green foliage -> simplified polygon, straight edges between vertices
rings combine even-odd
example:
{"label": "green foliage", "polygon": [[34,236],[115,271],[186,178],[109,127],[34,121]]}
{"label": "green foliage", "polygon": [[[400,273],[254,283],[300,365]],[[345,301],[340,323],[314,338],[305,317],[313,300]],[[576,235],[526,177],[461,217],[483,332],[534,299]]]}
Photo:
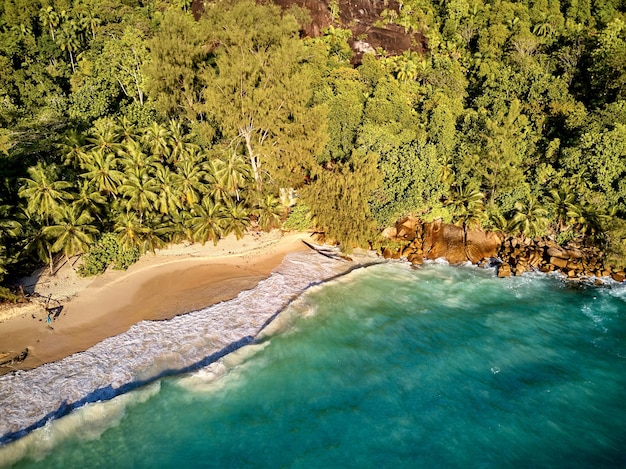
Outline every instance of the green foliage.
{"label": "green foliage", "polygon": [[[349,250],[375,240],[377,231],[407,214],[530,235],[547,234],[562,242],[573,239],[602,246],[616,263],[625,254],[623,226],[626,215],[626,30],[621,2],[558,1],[405,0],[384,10],[379,20],[425,36],[428,44],[426,53],[417,45],[397,54],[366,54],[360,67],[352,65],[351,32],[335,23],[316,38],[300,39],[307,12],[244,0],[205,3],[206,14],[194,18],[188,0],[161,3],[126,0],[34,1],[6,0],[0,10],[0,278],[6,278],[30,260],[53,263],[55,253],[97,252],[93,239],[99,231],[116,250],[107,262],[89,260],[84,271],[99,272],[111,264],[128,265],[139,254],[173,241],[214,242],[231,232],[240,238],[254,221],[267,230],[280,225],[283,209],[274,196],[282,189],[297,189],[301,199],[288,216],[285,227],[318,228]],[[339,20],[338,4],[330,2],[331,13]]]}
{"label": "green foliage", "polygon": [[290,208],[285,221],[283,224],[283,228],[287,230],[300,231],[305,231],[311,229],[312,227],[311,213],[309,207],[305,204],[300,202]]}
{"label": "green foliage", "polygon": [[117,269],[125,270],[139,259],[139,248],[126,249],[119,244],[116,237],[113,233],[106,233],[98,240],[84,257],[83,262],[78,271],[80,275],[85,277],[97,275],[103,273],[108,267],[112,266]]}
{"label": "green foliage", "polygon": [[6,287],[0,286],[0,304],[7,303],[20,303],[25,301],[23,294],[19,294],[15,293],[10,289]]}

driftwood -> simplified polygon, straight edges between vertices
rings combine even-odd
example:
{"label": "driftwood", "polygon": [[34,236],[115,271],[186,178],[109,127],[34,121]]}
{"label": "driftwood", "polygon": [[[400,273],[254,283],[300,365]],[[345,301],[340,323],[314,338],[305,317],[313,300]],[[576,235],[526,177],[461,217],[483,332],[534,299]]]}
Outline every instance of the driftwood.
{"label": "driftwood", "polygon": [[301,241],[308,247],[319,254],[334,260],[345,261],[352,261],[351,257],[341,255],[334,252],[329,249],[312,245],[312,244],[304,240]]}
{"label": "driftwood", "polygon": [[12,356],[10,352],[1,354],[0,363],[0,367],[9,367],[22,362],[27,358],[29,351],[27,347],[26,349],[17,355]]}

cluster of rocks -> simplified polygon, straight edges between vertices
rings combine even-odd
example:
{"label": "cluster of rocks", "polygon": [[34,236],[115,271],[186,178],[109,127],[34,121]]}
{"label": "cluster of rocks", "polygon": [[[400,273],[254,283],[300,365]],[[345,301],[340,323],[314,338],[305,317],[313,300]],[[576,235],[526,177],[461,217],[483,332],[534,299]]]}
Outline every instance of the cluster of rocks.
{"label": "cluster of rocks", "polygon": [[538,238],[508,237],[479,229],[470,229],[444,223],[440,220],[425,222],[415,217],[407,217],[397,222],[395,226],[386,229],[383,233],[384,237],[399,244],[397,249],[383,248],[382,255],[386,258],[405,258],[413,264],[420,264],[426,259],[444,258],[451,264],[469,262],[483,266],[497,266],[498,277],[506,277],[530,271],[552,272],[557,270],[571,279],[578,279],[594,277],[610,277],[619,282],[626,280],[626,272],[622,269],[613,268],[604,265],[602,261],[603,253],[597,248],[570,245],[563,247],[548,239]]}
{"label": "cluster of rocks", "polygon": [[574,245],[560,246],[552,240],[540,238],[533,239],[517,237],[510,237],[503,241],[498,252],[498,257],[501,261],[498,267],[498,276],[505,277],[512,275],[519,275],[528,271],[539,271],[547,273],[555,271],[561,272],[569,278],[574,279],[597,277],[610,277],[619,282],[625,281],[626,275],[623,269],[614,268],[604,265],[602,258],[604,253],[595,247],[583,247]]}

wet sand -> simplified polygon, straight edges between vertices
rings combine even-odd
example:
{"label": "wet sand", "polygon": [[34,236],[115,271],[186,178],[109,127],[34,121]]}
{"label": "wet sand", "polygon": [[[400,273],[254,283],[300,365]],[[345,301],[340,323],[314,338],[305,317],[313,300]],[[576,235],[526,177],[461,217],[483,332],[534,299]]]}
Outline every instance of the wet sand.
{"label": "wet sand", "polygon": [[28,347],[29,353],[25,361],[11,367],[0,367],[0,375],[15,369],[31,369],[48,362],[56,361],[75,353],[83,351],[105,339],[125,331],[138,322],[144,320],[163,320],[233,298],[240,292],[255,287],[260,280],[267,278],[289,252],[308,248],[301,242],[308,234],[299,233],[282,236],[274,234],[257,237],[247,235],[244,240],[224,239],[216,246],[176,246],[143,257],[126,271],[112,271],[88,281],[79,278],[71,271],[64,277],[40,278],[49,286],[41,292],[58,299],[65,291],[73,291],[72,298],[60,301],[63,308],[57,318],[48,326],[44,307],[25,308],[23,313],[0,323],[0,352],[18,353]]}

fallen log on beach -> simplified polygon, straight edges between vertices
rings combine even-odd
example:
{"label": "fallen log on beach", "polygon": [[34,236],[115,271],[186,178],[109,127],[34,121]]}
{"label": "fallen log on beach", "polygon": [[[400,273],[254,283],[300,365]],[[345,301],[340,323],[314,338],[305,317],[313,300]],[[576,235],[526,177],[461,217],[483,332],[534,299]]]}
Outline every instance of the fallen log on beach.
{"label": "fallen log on beach", "polygon": [[304,240],[301,241],[308,247],[319,254],[334,260],[345,261],[353,261],[350,257],[339,254],[335,252],[330,249],[319,246],[315,246],[312,244]]}

